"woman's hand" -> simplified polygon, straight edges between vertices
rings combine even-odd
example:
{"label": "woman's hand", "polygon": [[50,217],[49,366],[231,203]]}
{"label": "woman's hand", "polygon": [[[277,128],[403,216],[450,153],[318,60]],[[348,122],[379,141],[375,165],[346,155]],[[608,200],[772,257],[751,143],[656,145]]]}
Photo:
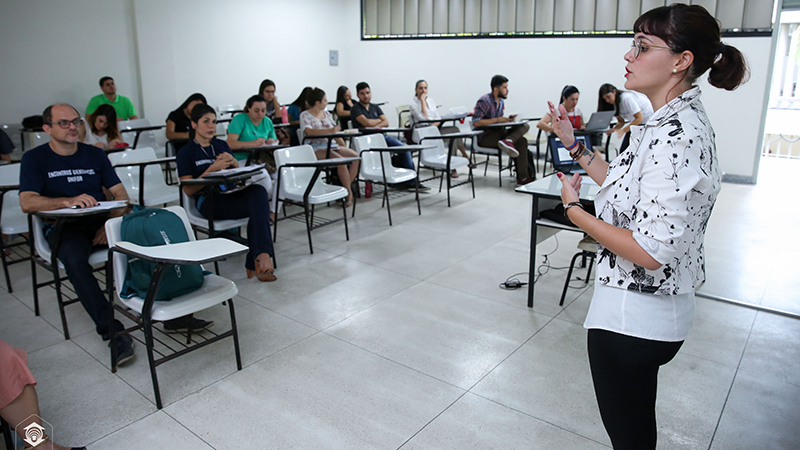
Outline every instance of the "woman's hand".
{"label": "woman's hand", "polygon": [[573,202],[579,202],[579,193],[581,188],[582,176],[576,173],[570,178],[559,171],[557,175],[562,184],[561,195],[563,205]]}
{"label": "woman's hand", "polygon": [[253,140],[253,145],[254,147],[258,147],[267,145],[267,143],[266,139],[262,138],[257,138],[254,142]]}
{"label": "woman's hand", "polygon": [[331,130],[332,133],[337,133],[341,131],[341,129],[340,125],[336,124]]}
{"label": "woman's hand", "polygon": [[572,124],[568,118],[566,108],[562,105],[558,105],[558,112],[553,103],[548,101],[548,105],[550,110],[550,114],[553,119],[552,122],[553,133],[559,138],[565,147],[571,146],[575,140],[573,128]]}

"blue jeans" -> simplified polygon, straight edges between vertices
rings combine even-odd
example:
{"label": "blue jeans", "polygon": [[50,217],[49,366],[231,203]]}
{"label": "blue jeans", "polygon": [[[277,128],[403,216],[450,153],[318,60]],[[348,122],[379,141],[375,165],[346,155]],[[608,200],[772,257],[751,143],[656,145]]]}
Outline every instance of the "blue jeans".
{"label": "blue jeans", "polygon": [[[414,170],[415,168],[413,161],[411,152],[399,152],[393,154],[392,163],[398,167]],[[405,145],[395,138],[389,136],[385,136],[385,141],[389,147],[402,146]]]}

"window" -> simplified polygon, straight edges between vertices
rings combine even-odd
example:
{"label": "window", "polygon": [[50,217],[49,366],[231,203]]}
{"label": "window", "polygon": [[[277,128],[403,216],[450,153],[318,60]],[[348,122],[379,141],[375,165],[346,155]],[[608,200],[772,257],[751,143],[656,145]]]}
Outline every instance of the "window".
{"label": "window", "polygon": [[[362,40],[397,39],[464,38],[567,36],[629,35],[635,19],[643,12],[670,3],[674,0],[361,0],[362,26]],[[719,19],[724,35],[770,35],[774,0],[684,0],[704,7]]]}

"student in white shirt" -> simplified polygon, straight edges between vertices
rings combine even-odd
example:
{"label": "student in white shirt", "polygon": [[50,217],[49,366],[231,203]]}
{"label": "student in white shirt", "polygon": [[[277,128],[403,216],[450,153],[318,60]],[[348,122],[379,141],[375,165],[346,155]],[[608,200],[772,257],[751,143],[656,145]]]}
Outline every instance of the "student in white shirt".
{"label": "student in white shirt", "polygon": [[[412,100],[409,106],[411,119],[414,122],[441,119],[436,106],[436,102],[428,96],[428,83],[424,80],[418,80],[415,86],[415,96]],[[459,133],[460,131],[456,126],[443,126],[439,129],[441,134],[446,134]],[[456,146],[464,158],[470,159],[465,149],[462,138],[456,138]],[[459,175],[454,168],[451,173],[451,178],[457,178]],[[424,126],[439,126],[440,122],[435,122]],[[472,168],[478,167],[470,162]]]}
{"label": "student in white shirt", "polygon": [[584,326],[588,329],[588,355],[600,414],[615,450],[655,450],[657,437],[655,410],[659,366],[668,363],[678,352],[694,320],[694,289],[705,280],[703,242],[706,226],[720,188],[721,172],[717,160],[714,133],[700,99],[700,89],[692,83],[710,69],[709,84],[732,91],[747,79],[747,64],[737,48],[721,43],[719,24],[702,6],[677,4],[653,9],[635,21],[633,46],[626,54],[626,88],[645,94],[657,111],[642,126],[633,128],[630,147],[610,163],[603,162],[576,140],[564,108],[551,106],[551,115],[559,115],[554,131],[587,173],[601,188],[595,198],[596,217],[581,209],[578,197],[582,177],[559,174],[562,184],[561,196],[567,218],[599,242],[598,263],[594,293]]}
{"label": "student in white shirt", "polygon": [[607,111],[614,110],[617,122],[614,128],[606,131],[606,135],[609,135],[616,130],[618,138],[624,138],[620,148],[620,152],[625,150],[629,144],[631,127],[640,124],[646,123],[652,115],[654,110],[649,99],[643,94],[633,91],[619,91],[612,85],[607,83],[601,86],[599,92],[598,111]]}

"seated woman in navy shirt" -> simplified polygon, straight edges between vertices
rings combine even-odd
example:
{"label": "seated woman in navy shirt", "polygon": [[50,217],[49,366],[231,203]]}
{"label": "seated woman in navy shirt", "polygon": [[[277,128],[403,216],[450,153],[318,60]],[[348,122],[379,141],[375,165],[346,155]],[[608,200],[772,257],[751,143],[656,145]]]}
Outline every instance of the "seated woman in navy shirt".
{"label": "seated woman in navy shirt", "polygon": [[[267,190],[261,184],[254,184],[240,191],[224,194],[201,192],[202,186],[182,186],[183,191],[189,196],[193,196],[199,211],[205,217],[209,217],[209,202],[205,202],[206,195],[214,195],[213,208],[213,218],[218,219],[234,219],[249,218],[247,229],[249,248],[245,263],[248,278],[255,276],[261,281],[273,281],[277,279],[274,273],[274,266],[271,258],[274,254],[269,222],[270,212]],[[198,105],[192,110],[191,121],[194,136],[190,142],[179,150],[177,157],[178,175],[181,180],[191,179],[224,169],[238,167],[238,163],[225,142],[214,138],[216,127],[216,113],[209,105]]]}

